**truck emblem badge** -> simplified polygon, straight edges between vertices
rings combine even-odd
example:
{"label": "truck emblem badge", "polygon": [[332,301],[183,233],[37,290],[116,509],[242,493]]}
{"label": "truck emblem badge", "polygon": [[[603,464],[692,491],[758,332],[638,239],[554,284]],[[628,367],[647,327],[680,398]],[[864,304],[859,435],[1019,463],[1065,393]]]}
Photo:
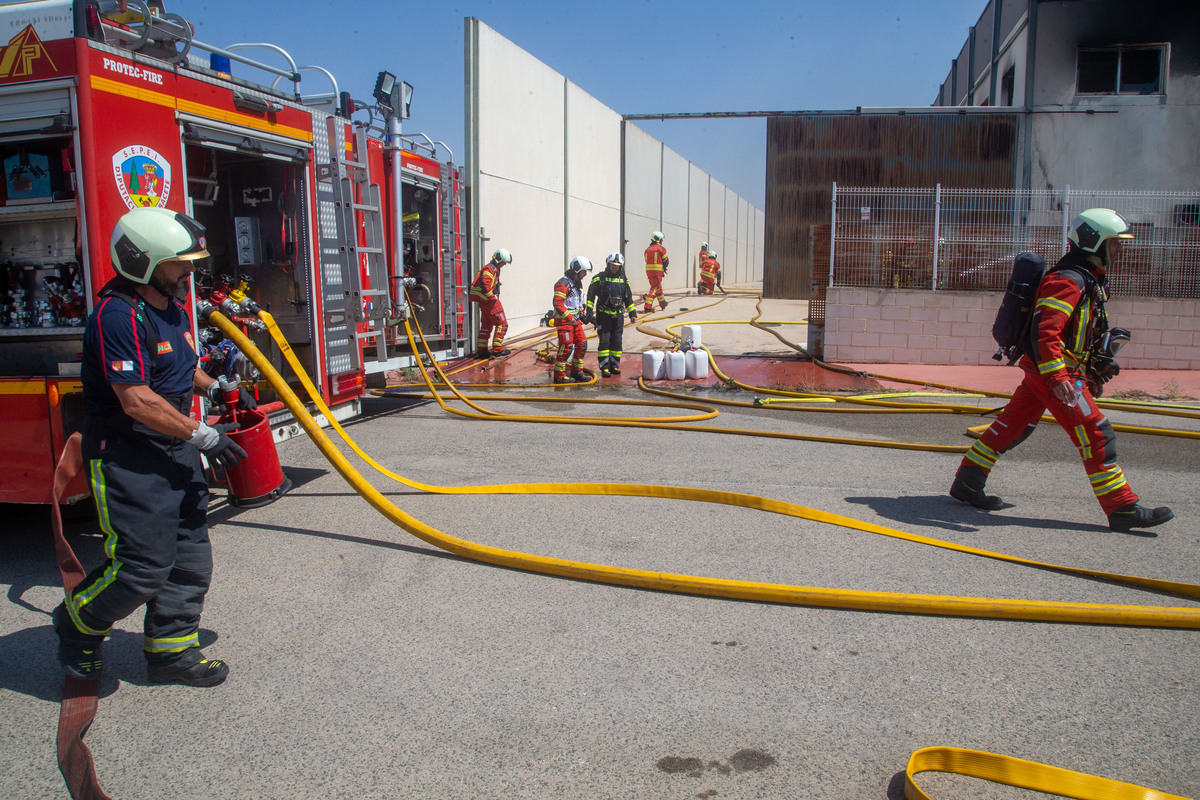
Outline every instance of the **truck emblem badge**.
{"label": "truck emblem badge", "polygon": [[42,42],[31,23],[10,40],[0,57],[0,78],[28,77],[32,75],[35,62],[42,58],[46,59],[52,69],[57,73],[57,67],[50,58]]}
{"label": "truck emblem badge", "polygon": [[171,189],[171,164],[151,148],[140,145],[132,145],[123,148],[113,155],[112,162],[114,179],[122,198],[129,209],[151,206],[165,206]]}

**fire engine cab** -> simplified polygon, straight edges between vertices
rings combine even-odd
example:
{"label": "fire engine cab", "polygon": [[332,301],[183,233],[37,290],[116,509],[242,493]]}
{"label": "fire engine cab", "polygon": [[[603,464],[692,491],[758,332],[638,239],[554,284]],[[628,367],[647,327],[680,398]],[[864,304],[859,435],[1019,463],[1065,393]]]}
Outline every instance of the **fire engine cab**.
{"label": "fire engine cab", "polygon": [[[82,426],[80,364],[84,322],[98,291],[111,276],[109,237],[118,217],[137,206],[159,206],[188,213],[205,225],[211,259],[197,271],[190,299],[197,349],[209,374],[231,377],[254,390],[279,439],[295,428],[289,414],[245,357],[219,332],[196,319],[195,300],[207,300],[240,325],[285,376],[288,372],[277,347],[245,308],[247,298],[269,310],[338,419],[357,414],[369,376],[415,363],[401,323],[408,317],[419,324],[439,359],[465,353],[467,316],[462,299],[467,272],[460,167],[437,158],[438,144],[423,134],[402,137],[400,121],[407,116],[408,86],[381,72],[371,103],[354,100],[320,67],[299,67],[281,47],[257,44],[216,47],[195,40],[190,23],[155,0],[37,0],[0,6],[0,404],[0,502],[49,503],[53,467],[67,437]],[[300,94],[303,71],[332,84],[324,94]],[[268,48],[281,67],[247,57],[247,51]],[[67,496],[85,496],[87,487],[80,479]]]}

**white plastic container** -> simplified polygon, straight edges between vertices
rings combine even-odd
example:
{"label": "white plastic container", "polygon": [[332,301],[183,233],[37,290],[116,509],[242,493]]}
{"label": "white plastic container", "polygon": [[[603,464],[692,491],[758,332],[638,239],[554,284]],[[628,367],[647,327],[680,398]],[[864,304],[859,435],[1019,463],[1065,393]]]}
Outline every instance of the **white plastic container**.
{"label": "white plastic container", "polygon": [[685,353],[681,351],[671,351],[666,354],[666,379],[676,381],[686,379],[685,357]]}
{"label": "white plastic container", "polygon": [[687,379],[707,379],[709,365],[707,352],[703,350],[686,350],[685,357],[685,371]]}
{"label": "white plastic container", "polygon": [[701,329],[701,325],[685,325],[680,328],[681,338],[686,345],[691,348],[698,348],[702,346]]}
{"label": "white plastic container", "polygon": [[665,374],[665,364],[664,351],[652,350],[642,352],[642,377],[646,380],[660,380],[664,378]]}

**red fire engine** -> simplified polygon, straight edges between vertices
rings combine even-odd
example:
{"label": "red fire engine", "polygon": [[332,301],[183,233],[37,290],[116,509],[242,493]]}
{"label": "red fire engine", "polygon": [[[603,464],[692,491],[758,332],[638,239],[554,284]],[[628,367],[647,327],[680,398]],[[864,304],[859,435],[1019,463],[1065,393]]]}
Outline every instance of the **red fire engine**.
{"label": "red fire engine", "polygon": [[[283,49],[268,46],[289,64],[280,68],[242,55],[252,45],[218,48],[196,41],[187,20],[165,11],[158,0],[37,0],[0,6],[0,30],[13,32],[0,53],[0,407],[0,502],[49,503],[54,462],[67,436],[82,425],[80,366],[83,324],[99,289],[112,275],[108,241],[117,218],[136,206],[155,205],[189,213],[206,226],[211,268],[197,272],[193,295],[208,299],[241,324],[262,351],[283,368],[278,349],[238,304],[247,296],[271,312],[339,419],[357,414],[369,376],[414,363],[400,322],[411,314],[441,357],[464,352],[467,320],[461,300],[466,274],[460,167],[437,160],[437,144],[424,135],[401,137],[399,121],[406,116],[405,85],[380,72],[372,104],[355,101],[321,67],[297,67]],[[216,330],[196,324],[198,346],[208,371],[255,385],[255,368]],[[279,438],[292,427],[288,412],[265,387],[258,398]],[[332,83],[332,92],[305,96],[299,93],[300,72],[318,71]],[[87,487],[81,480],[66,494],[84,496]],[[242,71],[272,84],[248,81]]]}

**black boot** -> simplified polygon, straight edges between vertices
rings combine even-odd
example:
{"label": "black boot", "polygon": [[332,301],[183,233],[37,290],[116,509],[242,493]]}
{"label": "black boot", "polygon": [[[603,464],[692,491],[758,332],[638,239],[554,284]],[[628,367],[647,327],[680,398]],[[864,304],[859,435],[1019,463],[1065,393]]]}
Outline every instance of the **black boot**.
{"label": "black boot", "polygon": [[1159,507],[1152,509],[1134,503],[1117,510],[1107,516],[1110,529],[1114,531],[1125,532],[1135,528],[1149,528],[1173,519],[1174,515],[1172,510],[1167,507]]}
{"label": "black boot", "polygon": [[148,676],[151,683],[159,684],[176,683],[199,687],[211,687],[219,684],[227,678],[229,669],[225,662],[218,659],[207,660],[198,648],[192,647],[185,651],[178,659],[168,663],[148,662]]}
{"label": "black boot", "polygon": [[973,465],[966,465],[959,468],[949,493],[954,498],[984,510],[997,510],[1003,505],[1000,497],[986,495],[984,491],[987,475],[981,468]]}
{"label": "black boot", "polygon": [[78,632],[70,618],[65,605],[60,603],[52,613],[53,626],[59,637],[58,658],[66,673],[80,679],[93,680],[99,678],[102,671],[101,645],[104,639],[95,640]]}
{"label": "black boot", "polygon": [[577,382],[582,383],[587,383],[590,379],[580,368],[572,368],[570,372],[570,377]]}

